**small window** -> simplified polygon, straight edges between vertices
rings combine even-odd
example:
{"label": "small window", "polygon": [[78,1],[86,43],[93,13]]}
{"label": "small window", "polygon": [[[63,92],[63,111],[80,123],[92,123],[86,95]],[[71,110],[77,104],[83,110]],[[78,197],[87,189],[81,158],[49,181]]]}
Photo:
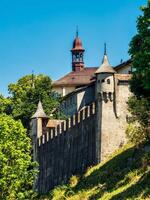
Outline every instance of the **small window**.
{"label": "small window", "polygon": [[103,92],[103,96],[105,100],[107,97],[107,93],[105,92]]}
{"label": "small window", "polygon": [[109,91],[108,96],[111,102],[113,99],[113,95],[111,91],[110,93]]}
{"label": "small window", "polygon": [[110,79],[107,79],[107,84],[110,84]]}
{"label": "small window", "polygon": [[102,83],[106,81],[103,79],[102,79],[101,83],[102,81]]}

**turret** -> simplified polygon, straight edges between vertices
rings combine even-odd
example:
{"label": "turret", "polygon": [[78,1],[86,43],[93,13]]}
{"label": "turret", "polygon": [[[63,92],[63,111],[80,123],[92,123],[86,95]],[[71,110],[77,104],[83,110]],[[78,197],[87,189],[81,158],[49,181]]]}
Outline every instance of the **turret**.
{"label": "turret", "polygon": [[[37,139],[39,139],[46,130],[46,125],[48,121],[48,118],[43,109],[43,107],[41,101],[39,101],[37,109],[35,113],[31,118],[31,134],[30,134],[32,139],[33,153],[33,159],[34,161],[38,161],[37,155],[38,147]],[[35,186],[34,186],[36,189],[36,181],[38,180],[35,180]]]}
{"label": "turret", "polygon": [[114,93],[114,75],[116,72],[110,64],[108,58],[106,51],[106,45],[105,43],[105,48],[104,55],[101,66],[99,67],[95,73],[96,77],[96,93],[98,98],[101,98],[106,99],[106,97],[109,97],[111,101],[112,97],[112,95],[109,95]]}
{"label": "turret", "polygon": [[73,48],[71,49],[72,55],[72,71],[79,71],[83,70],[84,66],[84,57],[83,59],[85,49],[82,47],[82,42],[78,36],[78,31],[77,29],[76,36],[76,37],[74,41],[73,42]]}
{"label": "turret", "polygon": [[115,92],[115,83],[114,74],[116,73],[112,66],[110,65],[106,51],[106,45],[105,43],[105,48],[104,55],[101,66],[99,67],[95,73],[96,77],[95,91],[96,97],[96,103],[97,107],[96,116],[96,159],[97,163],[101,162],[105,157],[105,154],[107,147],[109,144],[108,138],[110,138],[109,132],[110,133],[111,131],[107,128],[113,126],[111,120],[115,118],[114,102]]}
{"label": "turret", "polygon": [[41,101],[39,101],[37,109],[35,113],[31,118],[32,120],[32,135],[35,135],[38,139],[41,135],[42,137],[43,132],[43,128],[47,126],[46,125],[48,120],[48,118],[44,111]]}
{"label": "turret", "polygon": [[[33,160],[39,162],[38,157],[38,149],[39,143],[38,145],[38,140],[42,135],[43,134],[45,133],[46,129],[45,130],[46,126],[47,122],[48,122],[48,118],[44,111],[41,101],[39,101],[37,109],[35,113],[31,118],[31,135],[30,133],[32,140],[32,144],[33,156]],[[36,190],[37,190],[37,188],[38,178],[35,178],[33,189]]]}

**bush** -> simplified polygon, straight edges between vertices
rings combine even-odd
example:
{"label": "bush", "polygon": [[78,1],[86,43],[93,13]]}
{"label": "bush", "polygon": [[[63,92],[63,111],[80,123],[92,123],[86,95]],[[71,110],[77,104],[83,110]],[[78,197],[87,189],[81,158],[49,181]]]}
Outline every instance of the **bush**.
{"label": "bush", "polygon": [[37,164],[32,162],[32,159],[30,153],[31,151],[30,138],[27,136],[26,131],[20,121],[16,121],[9,116],[5,115],[0,115],[0,199],[5,200],[24,200],[33,199],[33,194],[32,188],[35,176],[37,172],[33,167]]}
{"label": "bush", "polygon": [[135,143],[133,144],[138,145],[147,141],[147,136],[146,136],[144,128],[138,123],[136,122],[132,122],[134,123],[130,123],[127,128],[126,130],[126,134],[130,142]]}
{"label": "bush", "polygon": [[146,98],[138,98],[134,96],[133,96],[129,99],[128,103],[128,107],[131,114],[130,121],[129,119],[129,124],[126,131],[127,136],[130,141],[137,145],[145,142],[149,142],[150,140],[150,103],[148,99]]}
{"label": "bush", "polygon": [[69,183],[70,187],[74,187],[78,184],[79,178],[79,177],[74,175],[74,176],[71,177],[69,181]]}

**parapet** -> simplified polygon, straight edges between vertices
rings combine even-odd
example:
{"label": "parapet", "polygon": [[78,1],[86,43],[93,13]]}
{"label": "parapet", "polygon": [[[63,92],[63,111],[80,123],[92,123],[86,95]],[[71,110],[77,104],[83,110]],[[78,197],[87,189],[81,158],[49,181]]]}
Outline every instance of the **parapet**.
{"label": "parapet", "polygon": [[68,118],[65,120],[49,120],[46,127],[47,127],[47,130],[45,134],[44,134],[39,138],[38,139],[38,145],[41,146],[41,145],[46,143],[50,140],[53,139],[58,136],[64,134],[70,129],[72,129],[72,128],[80,123],[84,122],[83,121],[91,116],[95,115],[96,111],[96,109],[95,102],[90,105],[85,107],[81,110],[69,118]]}

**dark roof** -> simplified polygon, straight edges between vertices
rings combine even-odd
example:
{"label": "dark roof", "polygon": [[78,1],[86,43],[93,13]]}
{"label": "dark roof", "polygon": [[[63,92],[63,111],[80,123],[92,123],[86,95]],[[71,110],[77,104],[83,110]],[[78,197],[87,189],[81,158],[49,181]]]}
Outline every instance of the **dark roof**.
{"label": "dark roof", "polygon": [[99,68],[97,67],[90,67],[88,68],[84,68],[83,70],[79,71],[73,71],[69,73],[63,77],[53,83],[54,88],[56,86],[82,86],[87,85],[93,82],[94,80],[94,75],[95,71]]}
{"label": "dark roof", "polygon": [[122,68],[131,64],[132,62],[132,60],[130,59],[126,61],[114,67],[114,68],[116,71]]}

